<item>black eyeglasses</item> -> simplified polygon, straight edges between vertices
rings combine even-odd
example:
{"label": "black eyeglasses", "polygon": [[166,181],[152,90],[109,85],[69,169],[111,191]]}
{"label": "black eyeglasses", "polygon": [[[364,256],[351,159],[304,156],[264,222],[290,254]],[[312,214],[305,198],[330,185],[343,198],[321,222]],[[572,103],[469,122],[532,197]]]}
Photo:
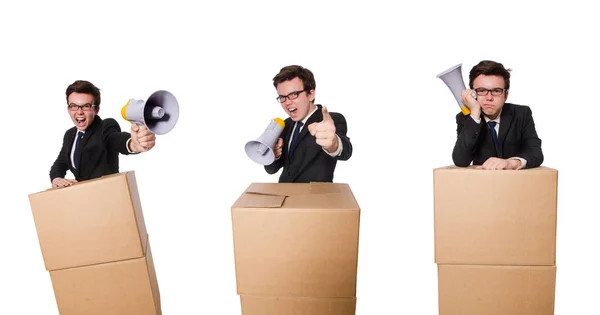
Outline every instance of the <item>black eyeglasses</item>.
{"label": "black eyeglasses", "polygon": [[507,89],[497,88],[491,89],[481,88],[477,88],[475,89],[474,89],[478,96],[486,96],[490,91],[493,96],[499,96],[503,94],[506,90]]}
{"label": "black eyeglasses", "polygon": [[88,111],[92,109],[94,107],[96,107],[96,105],[90,104],[88,103],[83,105],[71,104],[68,105],[68,109],[71,111],[76,111],[81,108],[84,111]]}
{"label": "black eyeglasses", "polygon": [[303,92],[307,92],[307,90],[301,90],[299,91],[295,91],[288,94],[284,96],[285,95],[280,95],[276,98],[280,103],[284,103],[287,99],[292,100],[296,99],[299,95],[299,94]]}

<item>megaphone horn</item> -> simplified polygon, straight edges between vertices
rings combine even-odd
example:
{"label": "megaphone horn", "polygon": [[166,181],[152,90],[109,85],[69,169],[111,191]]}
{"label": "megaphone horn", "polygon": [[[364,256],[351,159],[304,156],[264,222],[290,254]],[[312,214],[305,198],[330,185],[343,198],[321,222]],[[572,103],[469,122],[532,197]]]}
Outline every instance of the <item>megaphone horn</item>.
{"label": "megaphone horn", "polygon": [[145,125],[153,134],[162,135],[171,131],[177,123],[179,115],[179,105],[174,95],[166,90],[160,90],[153,93],[146,101],[135,99],[129,99],[127,103],[122,107],[121,113],[122,117],[126,120],[139,125]]}
{"label": "megaphone horn", "polygon": [[280,118],[274,118],[269,124],[261,136],[257,140],[253,140],[246,143],[245,150],[248,157],[258,164],[269,165],[273,163],[275,159],[274,152],[274,148],[285,126],[285,122]]}
{"label": "megaphone horn", "polygon": [[[465,116],[470,114],[470,110],[462,101],[462,91],[466,89],[463,79],[461,70],[462,64],[459,64],[449,69],[444,71],[436,76],[436,77],[441,79],[448,87],[454,96],[462,112]],[[476,100],[476,94],[474,92],[470,95]]]}

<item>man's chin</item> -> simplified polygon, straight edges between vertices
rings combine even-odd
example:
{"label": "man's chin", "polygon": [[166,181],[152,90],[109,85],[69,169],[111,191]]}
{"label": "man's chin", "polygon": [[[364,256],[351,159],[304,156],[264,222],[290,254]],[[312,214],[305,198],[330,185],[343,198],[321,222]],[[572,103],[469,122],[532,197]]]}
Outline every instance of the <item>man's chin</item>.
{"label": "man's chin", "polygon": [[498,111],[494,110],[482,110],[483,114],[489,118],[491,117],[495,117],[497,115]]}
{"label": "man's chin", "polygon": [[87,129],[88,125],[87,121],[86,123],[83,124],[75,123],[76,130],[77,129],[80,131],[85,131]]}

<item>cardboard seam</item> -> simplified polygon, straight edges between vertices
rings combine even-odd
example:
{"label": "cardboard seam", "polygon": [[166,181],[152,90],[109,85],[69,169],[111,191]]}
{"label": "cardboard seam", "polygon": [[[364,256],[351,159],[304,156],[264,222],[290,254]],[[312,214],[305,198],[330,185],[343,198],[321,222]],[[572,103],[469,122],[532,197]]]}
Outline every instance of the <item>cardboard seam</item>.
{"label": "cardboard seam", "polygon": [[321,297],[299,296],[294,296],[274,295],[276,296],[268,295],[246,294],[237,294],[240,296],[257,297],[264,298],[285,299],[294,299],[315,300],[328,300],[332,299],[341,300],[357,300],[357,296],[349,297]]}
{"label": "cardboard seam", "polygon": [[550,265],[527,265],[505,264],[473,264],[451,263],[436,263],[436,265],[441,266],[447,265],[448,266],[470,266],[491,267],[511,267],[528,268],[545,267],[555,267],[556,269],[556,264]]}
{"label": "cardboard seam", "polygon": [[121,262],[138,259],[146,257],[145,253],[144,255],[137,257],[130,258],[117,260],[89,264],[76,266],[72,267],[58,268],[59,269],[46,270],[49,272],[65,270],[72,269],[87,267],[101,265],[113,263]]}

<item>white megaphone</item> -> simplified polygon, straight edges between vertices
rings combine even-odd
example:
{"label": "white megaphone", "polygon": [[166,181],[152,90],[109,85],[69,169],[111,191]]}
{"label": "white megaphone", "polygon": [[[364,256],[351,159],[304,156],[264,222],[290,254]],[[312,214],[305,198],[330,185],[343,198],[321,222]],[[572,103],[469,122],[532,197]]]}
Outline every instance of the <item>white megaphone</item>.
{"label": "white megaphone", "polygon": [[135,99],[131,99],[122,107],[121,114],[124,119],[138,125],[145,125],[153,134],[162,135],[171,131],[177,123],[179,115],[179,105],[174,95],[168,91],[160,90],[153,93],[146,101]]}
{"label": "white megaphone", "polygon": [[269,165],[273,163],[275,159],[274,151],[273,150],[285,126],[285,122],[280,118],[274,118],[269,124],[261,136],[256,140],[247,142],[245,146],[245,150],[248,157],[258,164]]}
{"label": "white megaphone", "polygon": [[[459,64],[437,75],[436,77],[441,79],[448,87],[451,91],[455,98],[462,112],[465,116],[470,114],[470,110],[462,101],[462,91],[466,89],[463,79],[461,70],[462,64]],[[477,99],[476,93],[474,92],[470,95],[475,99]]]}

